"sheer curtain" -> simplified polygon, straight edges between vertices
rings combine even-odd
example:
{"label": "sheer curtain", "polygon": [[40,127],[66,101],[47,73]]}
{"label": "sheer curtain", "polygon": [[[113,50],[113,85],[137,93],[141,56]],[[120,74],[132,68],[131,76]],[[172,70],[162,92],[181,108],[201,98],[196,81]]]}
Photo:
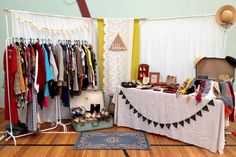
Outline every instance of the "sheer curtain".
{"label": "sheer curtain", "polygon": [[195,71],[193,61],[196,56],[219,57],[224,57],[224,41],[225,33],[222,27],[218,26],[216,22],[214,16],[205,16],[201,17],[195,17],[187,18],[171,19],[151,20],[147,20],[142,22],[140,28],[141,33],[140,34],[141,55],[140,59],[141,63],[146,63],[150,65],[150,71],[155,72],[161,72],[161,81],[165,81],[167,75],[169,74],[177,76],[177,82],[182,83],[186,78],[195,76]]}
{"label": "sheer curtain", "polygon": [[[129,81],[131,72],[132,55],[133,33],[133,27],[134,19],[104,19],[104,25],[105,23],[104,30],[104,80],[103,78],[104,86],[105,101],[107,104],[109,99],[108,95],[115,92],[117,86],[121,84],[122,81]],[[118,34],[119,34],[127,50],[117,51],[111,51],[110,48]]]}

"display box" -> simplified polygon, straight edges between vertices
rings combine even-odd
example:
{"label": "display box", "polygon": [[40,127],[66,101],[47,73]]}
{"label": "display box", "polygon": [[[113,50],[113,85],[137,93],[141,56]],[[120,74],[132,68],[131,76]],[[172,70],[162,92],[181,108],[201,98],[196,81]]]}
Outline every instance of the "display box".
{"label": "display box", "polygon": [[205,78],[216,81],[219,81],[219,76],[222,74],[226,74],[233,78],[234,78],[235,74],[235,68],[230,64],[223,58],[216,58],[204,57],[206,58],[202,58],[196,65],[196,78],[202,77]]}

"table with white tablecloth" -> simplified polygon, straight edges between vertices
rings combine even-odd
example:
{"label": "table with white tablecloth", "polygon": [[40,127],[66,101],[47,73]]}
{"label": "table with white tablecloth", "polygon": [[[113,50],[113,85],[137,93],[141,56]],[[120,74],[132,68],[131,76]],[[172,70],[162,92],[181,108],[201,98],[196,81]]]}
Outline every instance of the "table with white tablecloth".
{"label": "table with white tablecloth", "polygon": [[224,103],[220,100],[203,98],[200,103],[196,103],[195,97],[186,95],[179,95],[166,93],[150,90],[143,90],[132,88],[125,88],[118,86],[113,100],[116,106],[115,109],[115,123],[119,126],[124,126],[157,134],[162,135],[207,149],[213,152],[223,153],[225,142],[224,128],[225,124]]}

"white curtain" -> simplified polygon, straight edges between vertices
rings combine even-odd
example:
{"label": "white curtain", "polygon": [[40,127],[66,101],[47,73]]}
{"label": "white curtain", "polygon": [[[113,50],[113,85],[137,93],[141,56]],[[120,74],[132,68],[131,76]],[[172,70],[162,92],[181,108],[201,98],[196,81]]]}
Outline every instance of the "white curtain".
{"label": "white curtain", "polygon": [[[104,34],[105,32],[104,39],[104,80],[103,78],[104,84],[104,88],[105,102],[108,103],[108,95],[115,92],[117,86],[121,84],[122,81],[128,81],[130,80],[131,68],[132,54],[133,32],[133,25],[134,19],[104,19]],[[109,50],[113,42],[117,35],[118,34],[119,34],[127,50],[119,51],[113,51]]]}
{"label": "white curtain", "polygon": [[173,19],[151,20],[147,20],[142,22],[140,27],[141,35],[140,39],[141,51],[141,63],[145,63],[149,64],[151,72],[160,72],[161,76],[161,81],[165,81],[167,75],[169,74],[177,76],[177,80],[180,84],[187,78],[195,76],[195,71],[193,62],[195,57],[199,56],[216,57],[224,57],[224,38],[225,34],[223,28],[217,25],[214,16],[206,16],[204,17],[199,17],[185,18]]}
{"label": "white curtain", "polygon": [[[75,17],[63,17],[61,16],[33,14],[25,12],[12,12],[12,37],[21,37],[38,39],[50,39],[55,43],[59,40],[86,40],[93,45],[96,54],[97,52],[97,21],[92,19]],[[56,110],[55,106],[56,102],[55,99],[49,99],[49,107],[42,110],[40,110],[40,118],[41,122],[45,122],[45,121],[49,122],[55,120]],[[61,106],[62,119],[71,119],[70,112],[70,108]],[[27,108],[19,113],[21,121],[25,121]],[[58,105],[62,105],[60,101],[58,101]]]}
{"label": "white curtain", "polygon": [[91,43],[95,46],[97,45],[97,22],[98,21],[87,18],[73,17],[68,17],[49,15],[31,14],[22,12],[13,12],[12,15],[12,36],[16,37],[35,38],[51,39],[57,42],[57,40],[86,40]]}

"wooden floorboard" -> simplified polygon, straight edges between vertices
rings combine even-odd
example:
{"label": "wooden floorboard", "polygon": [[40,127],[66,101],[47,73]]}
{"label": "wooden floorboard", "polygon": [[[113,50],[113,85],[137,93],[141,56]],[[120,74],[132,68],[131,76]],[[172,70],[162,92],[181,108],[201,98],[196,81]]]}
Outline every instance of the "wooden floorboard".
{"label": "wooden floorboard", "polygon": [[[73,146],[80,133],[75,133],[72,127],[68,125],[68,131],[72,133],[62,134],[63,127],[58,127],[57,129],[53,130],[49,133],[39,133],[41,134],[26,136],[28,137],[17,138],[17,142],[18,146],[14,146],[13,140],[6,142],[4,140],[0,141],[0,157],[39,157],[37,156],[44,157],[69,157],[73,156],[84,157],[128,157],[126,156],[133,157],[204,157],[232,157],[236,156],[236,137],[232,135],[226,135],[227,142],[225,148],[223,156],[218,153],[213,153],[207,150],[208,149],[201,148],[162,136],[149,133],[147,133],[148,140],[151,145],[151,150],[144,151],[142,150],[73,150]],[[103,132],[112,131],[127,131],[125,132],[133,131],[137,131],[132,129],[124,127],[118,127],[114,126],[113,128],[98,130]],[[0,109],[0,131],[4,131],[5,123],[4,125],[3,111],[4,110]],[[227,131],[236,131],[236,126],[233,122]],[[47,123],[42,125],[43,128],[51,126]]]}

